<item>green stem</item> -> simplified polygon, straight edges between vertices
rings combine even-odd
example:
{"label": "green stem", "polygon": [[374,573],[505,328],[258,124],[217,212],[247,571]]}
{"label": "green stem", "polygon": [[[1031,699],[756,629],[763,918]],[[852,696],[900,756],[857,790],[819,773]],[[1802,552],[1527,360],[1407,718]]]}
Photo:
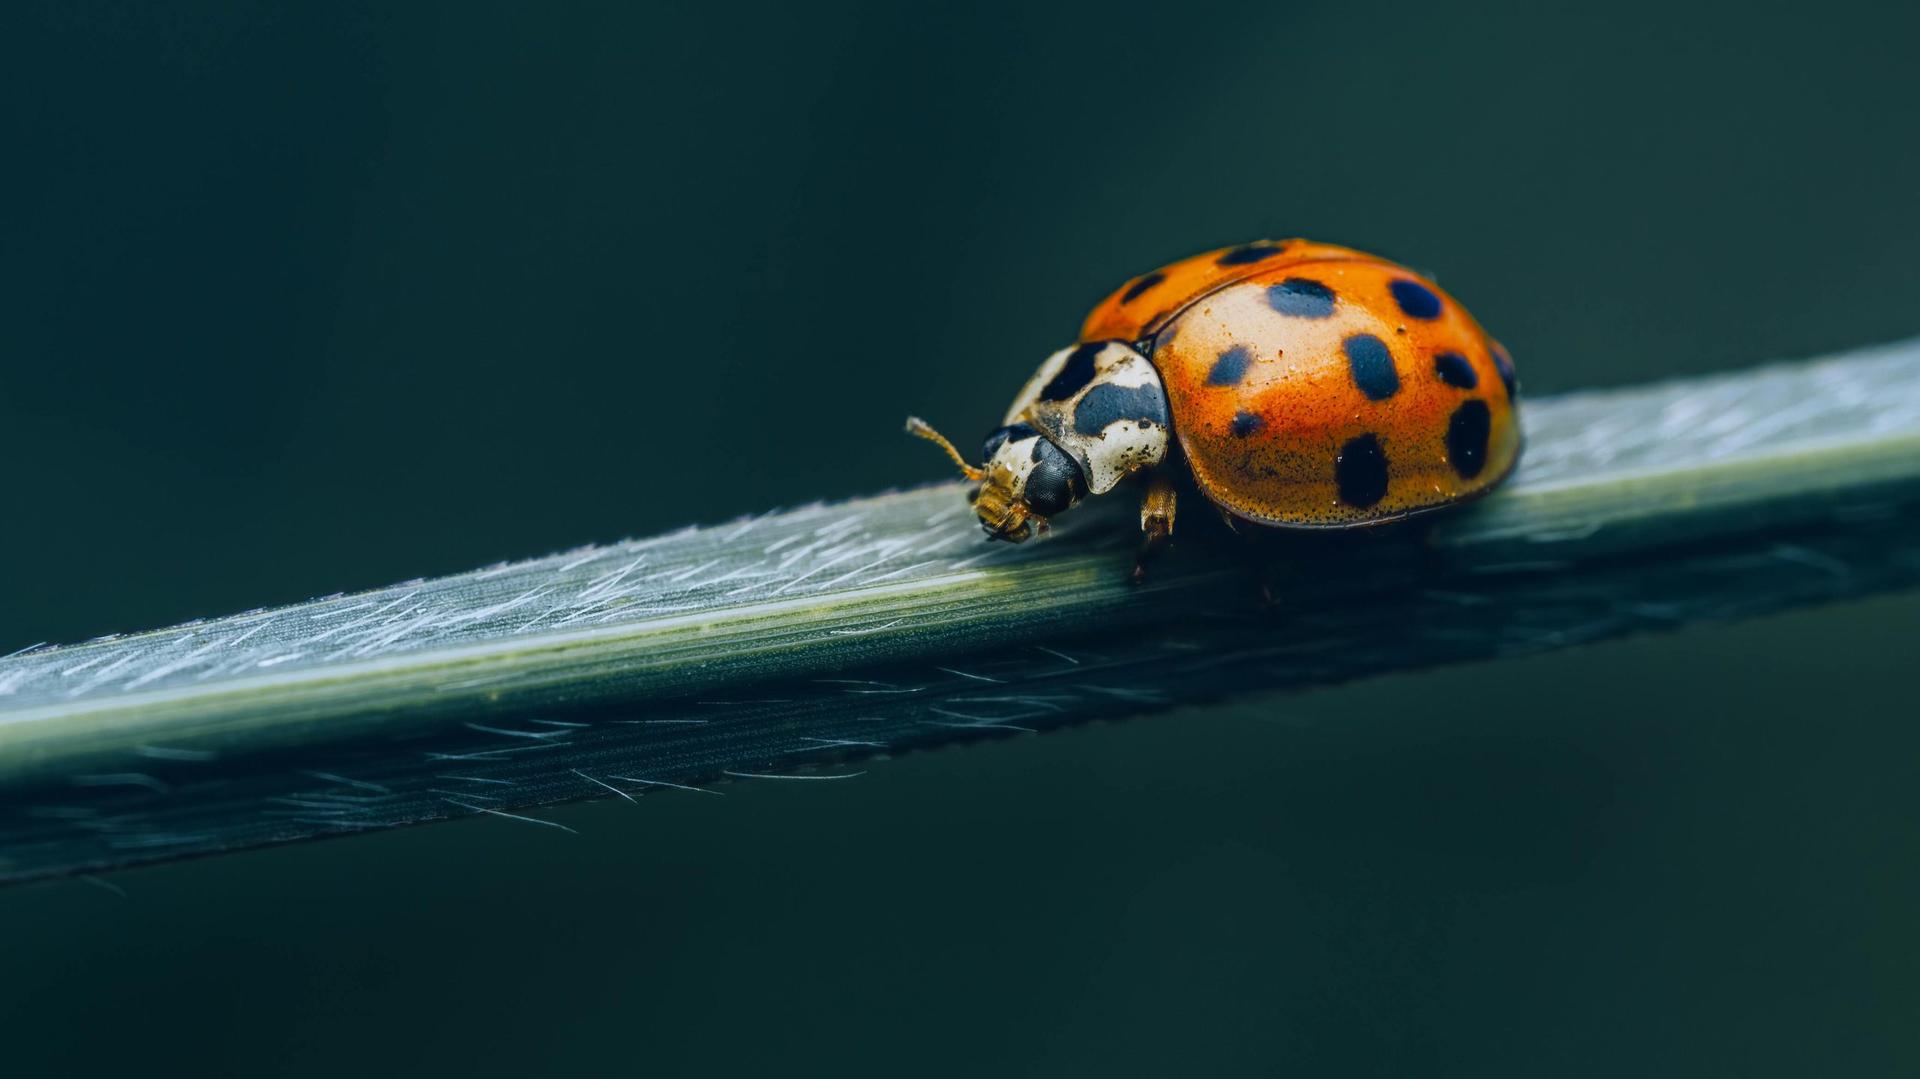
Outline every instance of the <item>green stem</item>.
{"label": "green stem", "polygon": [[[1920,342],[1830,360],[1526,404],[1527,450],[1520,472],[1499,494],[1426,527],[1237,542],[1187,507],[1177,549],[1143,587],[1128,584],[1134,508],[1106,498],[1062,518],[1052,540],[1018,546],[983,543],[957,484],[810,507],[386,589],[0,659],[0,878],[17,879],[491,810],[798,770],[883,751],[1012,734],[1216,697],[1562,646],[1612,635],[1911,587],[1920,579]],[[1259,607],[1251,565],[1269,563],[1278,609]]]}

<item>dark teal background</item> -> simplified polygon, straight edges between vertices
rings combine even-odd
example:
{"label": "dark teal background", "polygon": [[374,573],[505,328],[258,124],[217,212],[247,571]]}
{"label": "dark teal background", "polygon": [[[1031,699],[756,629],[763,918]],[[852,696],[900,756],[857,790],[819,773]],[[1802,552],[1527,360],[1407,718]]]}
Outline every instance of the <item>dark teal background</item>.
{"label": "dark teal background", "polygon": [[[1238,3],[1188,6],[37,4],[0,13],[5,212],[0,252],[0,449],[9,487],[0,547],[0,649],[130,630],[942,476],[940,459],[897,433],[909,410],[971,437],[1108,288],[1168,258],[1260,236],[1302,234],[1375,250],[1431,271],[1513,348],[1529,393],[1735,368],[1919,333],[1920,164],[1911,8],[1839,2],[1562,10]],[[1909,675],[1920,601],[1910,597],[886,762],[851,783],[759,785],[554,811],[578,836],[488,819],[121,874],[125,900],[80,881],[0,892],[0,1033],[18,1074],[733,1074],[1910,1074],[1920,1066],[1920,800]]]}

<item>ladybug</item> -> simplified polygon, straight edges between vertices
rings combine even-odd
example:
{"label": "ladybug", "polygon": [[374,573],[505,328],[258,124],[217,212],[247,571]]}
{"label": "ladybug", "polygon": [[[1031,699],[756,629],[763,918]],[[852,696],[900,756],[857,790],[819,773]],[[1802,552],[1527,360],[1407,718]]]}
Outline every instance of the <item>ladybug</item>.
{"label": "ladybug", "polygon": [[1142,562],[1171,538],[1179,483],[1185,478],[1233,524],[1285,529],[1339,529],[1372,526],[1434,511],[1486,494],[1513,470],[1521,447],[1512,360],[1465,309],[1425,277],[1388,260],[1343,247],[1295,239],[1257,242],[1202,254],[1132,279],[1093,309],[1074,344],[1049,355],[984,442],[982,466],[970,465],[950,442],[916,417],[907,430],[940,444],[977,486],[973,506],[989,537],[1018,543],[1045,532],[1049,518],[1132,477],[1142,481]]}

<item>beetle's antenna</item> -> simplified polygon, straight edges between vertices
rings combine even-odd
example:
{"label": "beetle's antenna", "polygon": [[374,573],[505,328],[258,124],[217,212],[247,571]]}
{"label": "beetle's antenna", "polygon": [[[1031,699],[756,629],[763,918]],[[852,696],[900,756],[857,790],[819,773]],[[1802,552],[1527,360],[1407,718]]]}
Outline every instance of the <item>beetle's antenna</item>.
{"label": "beetle's antenna", "polygon": [[945,451],[968,479],[975,482],[979,482],[985,479],[985,469],[969,464],[949,440],[919,418],[910,416],[906,422],[905,429],[908,433],[935,443]]}

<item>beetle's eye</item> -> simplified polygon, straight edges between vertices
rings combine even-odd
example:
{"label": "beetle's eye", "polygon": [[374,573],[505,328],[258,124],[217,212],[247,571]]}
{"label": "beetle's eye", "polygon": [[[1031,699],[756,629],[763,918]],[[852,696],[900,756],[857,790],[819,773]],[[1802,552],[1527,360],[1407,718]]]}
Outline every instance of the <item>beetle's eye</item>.
{"label": "beetle's eye", "polygon": [[990,461],[1001,447],[1009,441],[1019,441],[1037,435],[1037,430],[1023,422],[997,428],[987,435],[983,445],[982,462]]}
{"label": "beetle's eye", "polygon": [[1072,459],[1050,441],[1041,438],[1034,450],[1035,464],[1026,479],[1024,500],[1033,512],[1042,516],[1049,516],[1064,511],[1086,493],[1085,481],[1080,468]]}

